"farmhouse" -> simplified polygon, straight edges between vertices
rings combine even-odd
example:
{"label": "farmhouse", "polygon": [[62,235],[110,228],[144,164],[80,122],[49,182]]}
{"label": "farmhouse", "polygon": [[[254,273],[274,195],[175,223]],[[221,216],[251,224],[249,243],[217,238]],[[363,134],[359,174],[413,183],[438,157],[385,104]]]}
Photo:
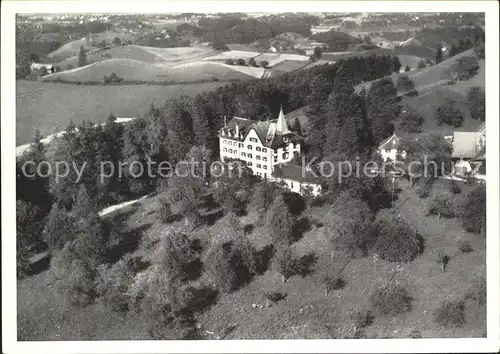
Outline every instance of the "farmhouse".
{"label": "farmhouse", "polygon": [[[319,184],[314,181],[310,173],[297,174],[297,168],[302,169],[298,166],[288,164],[301,153],[301,145],[304,139],[301,135],[291,130],[281,109],[278,118],[274,120],[258,121],[234,116],[219,132],[220,154],[221,160],[237,159],[243,161],[251,169],[254,174],[266,179],[284,182],[290,189],[299,193],[303,192],[303,187],[310,187],[319,194]],[[281,165],[279,173],[273,173],[277,165]]]}
{"label": "farmhouse", "polygon": [[[389,137],[385,139],[380,143],[377,151],[381,156],[383,161],[396,161],[401,142],[400,138],[398,138],[395,133]],[[406,154],[404,151],[400,153],[403,158]]]}
{"label": "farmhouse", "polygon": [[456,173],[463,175],[473,171],[477,165],[479,168],[477,173],[483,176],[486,172],[486,137],[485,124],[483,123],[475,132],[454,132],[452,139],[453,148],[452,159],[454,163]]}
{"label": "farmhouse", "polygon": [[38,71],[42,70],[44,67],[48,74],[56,72],[55,71],[55,68],[53,64],[51,64],[37,63],[33,62],[30,67],[31,72]]}

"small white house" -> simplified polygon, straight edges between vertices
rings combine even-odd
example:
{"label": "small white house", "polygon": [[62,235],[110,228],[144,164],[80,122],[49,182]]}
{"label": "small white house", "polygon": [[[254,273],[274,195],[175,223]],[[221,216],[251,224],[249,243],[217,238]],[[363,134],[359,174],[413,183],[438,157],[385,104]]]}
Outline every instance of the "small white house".
{"label": "small white house", "polygon": [[[377,150],[381,157],[384,162],[390,159],[390,161],[395,161],[397,158],[401,142],[400,138],[394,133],[393,135],[387,138],[381,142]],[[399,153],[403,159],[407,152],[401,151]]]}
{"label": "small white house", "polygon": [[309,193],[314,196],[318,196],[321,192],[321,186],[316,175],[314,174],[305,167],[300,166],[288,163],[282,163],[277,165],[276,165],[270,179],[271,180],[284,184],[290,191],[303,195]]}

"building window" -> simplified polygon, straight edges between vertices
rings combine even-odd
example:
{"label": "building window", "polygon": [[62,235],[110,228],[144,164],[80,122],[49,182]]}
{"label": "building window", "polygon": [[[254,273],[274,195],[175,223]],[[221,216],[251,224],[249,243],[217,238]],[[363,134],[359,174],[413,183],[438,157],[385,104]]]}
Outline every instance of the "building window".
{"label": "building window", "polygon": [[225,151],[223,152],[227,152],[227,148],[222,149]]}
{"label": "building window", "polygon": [[277,162],[277,156],[274,156],[274,162]]}
{"label": "building window", "polygon": [[262,152],[266,153],[268,151],[266,150],[268,149],[264,148],[263,147]]}
{"label": "building window", "polygon": [[225,140],[223,140],[223,144],[227,144],[227,141]]}
{"label": "building window", "polygon": [[247,154],[248,158],[252,158],[252,154],[248,154],[248,156]]}
{"label": "building window", "polygon": [[288,157],[288,153],[283,153],[282,157],[283,159],[287,159]]}
{"label": "building window", "polygon": [[246,153],[242,152],[241,151],[241,156],[246,157]]}
{"label": "building window", "polygon": [[267,161],[267,157],[262,157],[263,162],[264,161]]}
{"label": "building window", "polygon": [[252,142],[257,142],[259,141],[255,138],[250,138],[249,140]]}
{"label": "building window", "polygon": [[243,143],[239,143],[239,146],[240,148],[245,146],[244,145]]}
{"label": "building window", "polygon": [[[265,172],[264,174],[264,178],[267,178],[267,174]],[[266,167],[266,166],[265,165],[265,167]]]}
{"label": "building window", "polygon": [[267,170],[267,165],[263,165],[263,169]]}
{"label": "building window", "polygon": [[247,149],[249,150],[252,150],[252,145],[247,145]]}
{"label": "building window", "polygon": [[252,162],[248,161],[247,164],[248,166],[252,166]]}
{"label": "building window", "polygon": [[256,151],[261,151],[261,148],[260,147],[256,147]]}
{"label": "building window", "polygon": [[259,160],[261,160],[261,157],[258,155],[256,155],[256,159]]}
{"label": "building window", "polygon": [[385,151],[386,153],[390,153],[391,151],[391,149],[386,149]]}
{"label": "building window", "polygon": [[261,168],[261,164],[257,164],[256,166],[257,168]]}
{"label": "building window", "polygon": [[293,189],[293,182],[290,182],[290,188]]}

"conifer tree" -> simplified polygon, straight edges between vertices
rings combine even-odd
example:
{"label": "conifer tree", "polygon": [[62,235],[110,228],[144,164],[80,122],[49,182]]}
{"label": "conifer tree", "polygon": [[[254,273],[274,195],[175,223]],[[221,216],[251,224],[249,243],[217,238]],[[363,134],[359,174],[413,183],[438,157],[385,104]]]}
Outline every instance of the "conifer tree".
{"label": "conifer tree", "polygon": [[288,206],[285,203],[282,195],[278,195],[271,205],[268,211],[267,216],[267,221],[266,223],[267,229],[274,244],[281,243],[290,243],[292,236],[293,229],[294,223],[293,217],[289,210]]}

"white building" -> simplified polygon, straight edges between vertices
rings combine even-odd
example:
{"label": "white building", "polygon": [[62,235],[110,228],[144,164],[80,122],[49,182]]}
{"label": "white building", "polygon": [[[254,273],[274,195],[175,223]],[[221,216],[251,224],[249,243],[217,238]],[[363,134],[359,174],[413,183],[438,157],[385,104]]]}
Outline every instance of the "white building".
{"label": "white building", "polygon": [[[278,180],[277,178],[272,175],[276,165],[281,164],[287,165],[294,157],[294,155],[300,155],[301,151],[301,145],[304,138],[294,131],[291,131],[285,118],[282,110],[280,110],[279,116],[276,120],[259,121],[238,117],[234,117],[219,131],[220,155],[221,160],[237,159],[243,161],[251,169],[253,173],[265,179]],[[279,180],[282,180],[290,186],[293,191],[302,192],[290,181],[295,181],[296,175],[280,175]],[[306,181],[310,184],[314,184],[309,175]],[[284,168],[288,172],[295,171],[295,168]],[[297,186],[302,182],[297,179]],[[320,187],[314,187],[315,191]]]}
{"label": "white building", "polygon": [[[391,160],[389,161],[395,161],[398,156],[398,151],[400,147],[401,139],[394,134],[393,135],[383,140],[380,144],[378,148],[378,152],[382,158],[383,161]],[[399,153],[403,159],[407,152],[401,151]]]}

